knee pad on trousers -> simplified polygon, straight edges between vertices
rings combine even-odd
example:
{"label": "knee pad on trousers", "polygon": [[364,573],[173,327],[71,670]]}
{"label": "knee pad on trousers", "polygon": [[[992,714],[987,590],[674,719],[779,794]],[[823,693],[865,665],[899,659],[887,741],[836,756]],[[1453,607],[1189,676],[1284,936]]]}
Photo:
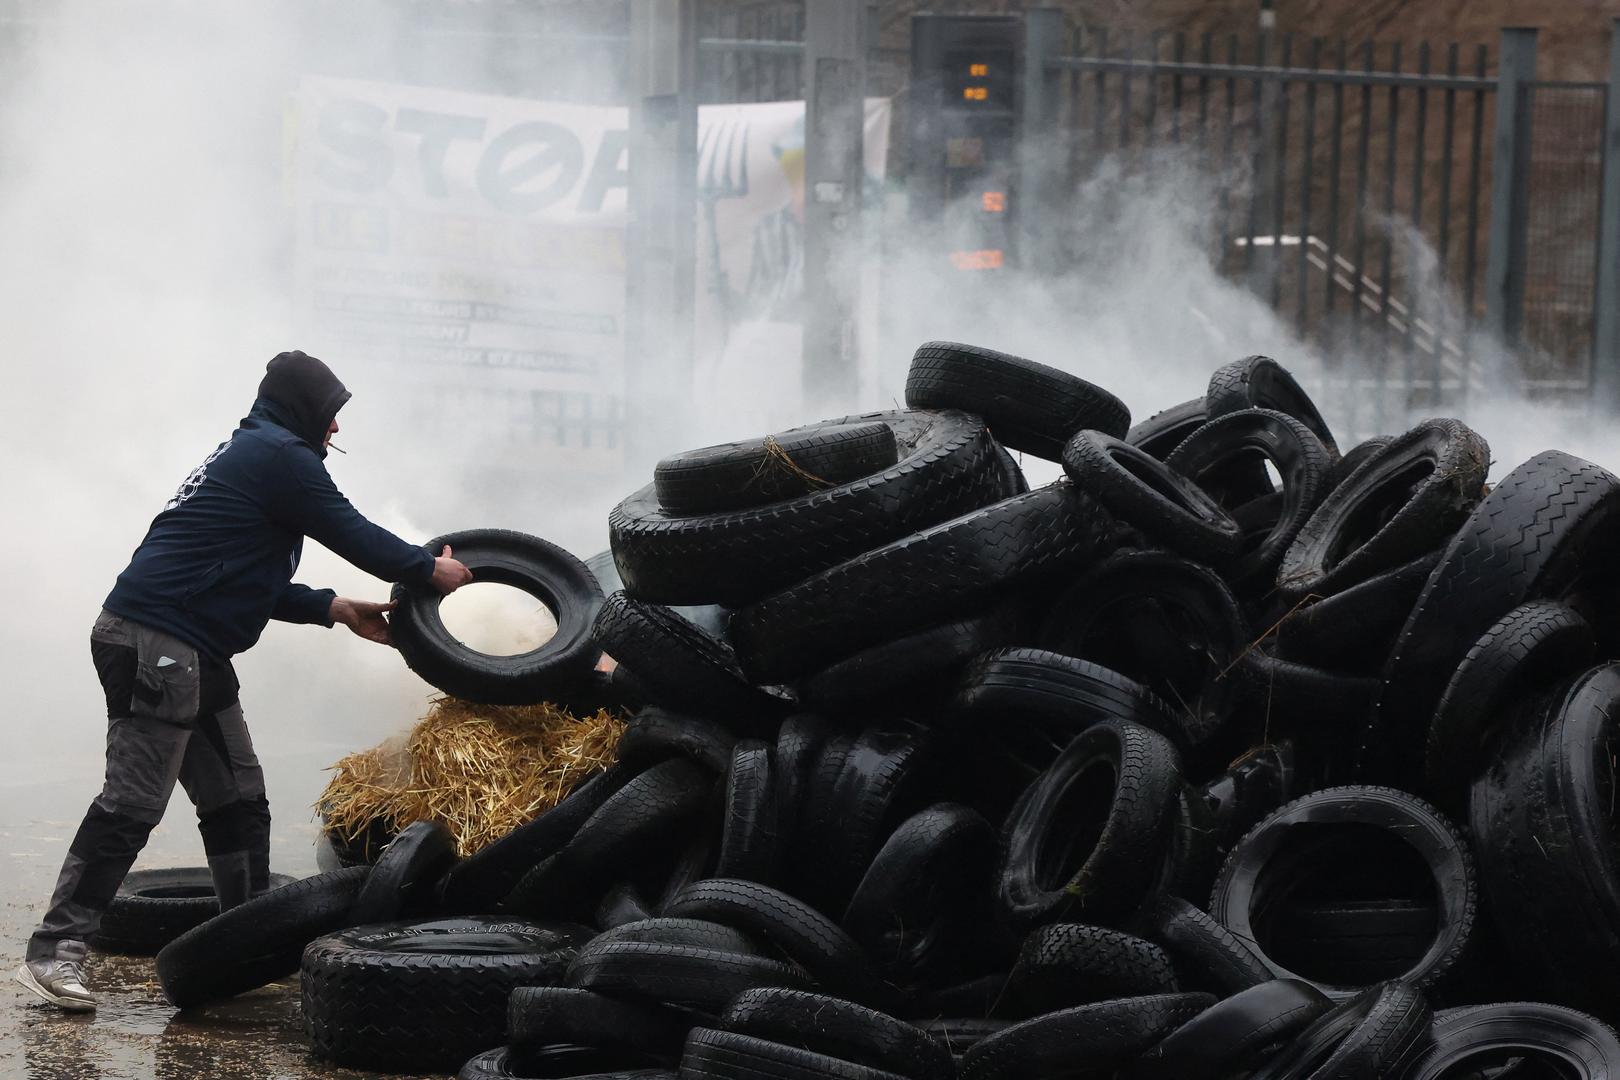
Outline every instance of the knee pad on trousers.
{"label": "knee pad on trousers", "polygon": [[213,856],[234,852],[265,852],[267,857],[271,820],[267,800],[261,796],[256,798],[240,800],[198,814],[199,828],[206,854]]}
{"label": "knee pad on trousers", "polygon": [[69,853],[82,863],[81,877],[72,886],[70,901],[97,911],[106,910],[135,859],[147,842],[155,823],[119,810],[109,809],[98,800],[92,803],[69,848]]}

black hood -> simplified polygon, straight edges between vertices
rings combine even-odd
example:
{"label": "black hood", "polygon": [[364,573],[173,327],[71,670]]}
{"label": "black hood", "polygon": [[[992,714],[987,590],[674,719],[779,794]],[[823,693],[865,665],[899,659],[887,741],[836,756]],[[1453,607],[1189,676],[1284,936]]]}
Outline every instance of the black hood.
{"label": "black hood", "polygon": [[332,420],[351,394],[322,361],[301,351],[279,353],[267,364],[267,371],[258,388],[258,396],[276,404],[279,417],[292,432],[308,442],[319,456],[326,457],[325,438]]}

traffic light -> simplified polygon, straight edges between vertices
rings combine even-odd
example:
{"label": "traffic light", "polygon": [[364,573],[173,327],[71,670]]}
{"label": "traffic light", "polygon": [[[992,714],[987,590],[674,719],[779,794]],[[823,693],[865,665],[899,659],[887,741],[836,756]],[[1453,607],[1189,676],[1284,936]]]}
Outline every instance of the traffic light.
{"label": "traffic light", "polygon": [[1014,219],[1018,209],[1015,162],[1023,38],[1023,21],[1015,16],[929,15],[913,16],[908,135],[908,192],[912,220],[932,227],[926,235],[937,238],[940,259],[963,273],[995,272],[1014,264]]}

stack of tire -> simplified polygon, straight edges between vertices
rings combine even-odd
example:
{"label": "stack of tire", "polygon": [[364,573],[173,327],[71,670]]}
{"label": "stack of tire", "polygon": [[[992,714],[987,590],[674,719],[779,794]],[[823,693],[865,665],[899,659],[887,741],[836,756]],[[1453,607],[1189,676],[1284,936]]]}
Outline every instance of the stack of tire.
{"label": "stack of tire", "polygon": [[[671,458],[611,515],[612,565],[593,559],[610,595],[577,560],[492,559],[510,585],[573,597],[555,646],[507,661],[523,691],[487,670],[456,691],[510,697],[591,690],[635,709],[614,763],[532,822],[464,861],[428,856],[430,825],[407,828],[372,869],[330,885],[329,923],[300,926],[305,1021],[317,1054],[373,1068],[456,1068],[466,1077],[585,1076],[887,1080],[1092,1077],[1454,1080],[1466,1076],[1608,1077],[1620,1059],[1620,884],[1613,838],[1612,708],[1620,691],[1613,561],[1620,483],[1595,465],[1549,450],[1485,486],[1488,446],[1460,421],[1439,418],[1341,452],[1314,404],[1275,361],[1251,356],[1214,372],[1205,395],[1134,425],[1118,399],[1070,374],[985,349],[931,341],[916,352],[903,410],[854,417]],[[417,671],[488,665],[414,629],[434,623],[434,601],[404,592],[395,637]],[[1009,450],[1061,463],[1065,479],[1030,491]],[[591,687],[586,674],[604,652],[619,662],[611,683]],[[394,910],[355,907],[362,889],[399,898]]]}

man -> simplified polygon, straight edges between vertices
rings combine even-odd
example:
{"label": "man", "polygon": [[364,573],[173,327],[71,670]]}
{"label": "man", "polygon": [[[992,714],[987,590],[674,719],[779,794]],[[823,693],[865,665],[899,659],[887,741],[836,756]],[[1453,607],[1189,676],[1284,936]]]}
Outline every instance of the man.
{"label": "man", "polygon": [[109,722],[105,783],[70,846],[46,915],[31,939],[15,979],[46,1000],[72,1011],[96,1007],[81,971],[89,940],[180,781],[196,808],[206,857],[222,910],[268,889],[269,813],[263,778],[243,718],[231,657],[254,645],[269,620],[346,626],[365,639],[390,645],[386,613],[393,605],[354,600],[291,582],[307,535],[358,567],[386,581],[431,585],[446,595],[472,579],[447,545],[438,558],[366,520],[337,489],[323,464],[339,410],[351,395],[322,361],[295,350],[272,358],[248,417],[190,474],[158,515],[112,590],[91,633],[91,652],[106,698]]}

